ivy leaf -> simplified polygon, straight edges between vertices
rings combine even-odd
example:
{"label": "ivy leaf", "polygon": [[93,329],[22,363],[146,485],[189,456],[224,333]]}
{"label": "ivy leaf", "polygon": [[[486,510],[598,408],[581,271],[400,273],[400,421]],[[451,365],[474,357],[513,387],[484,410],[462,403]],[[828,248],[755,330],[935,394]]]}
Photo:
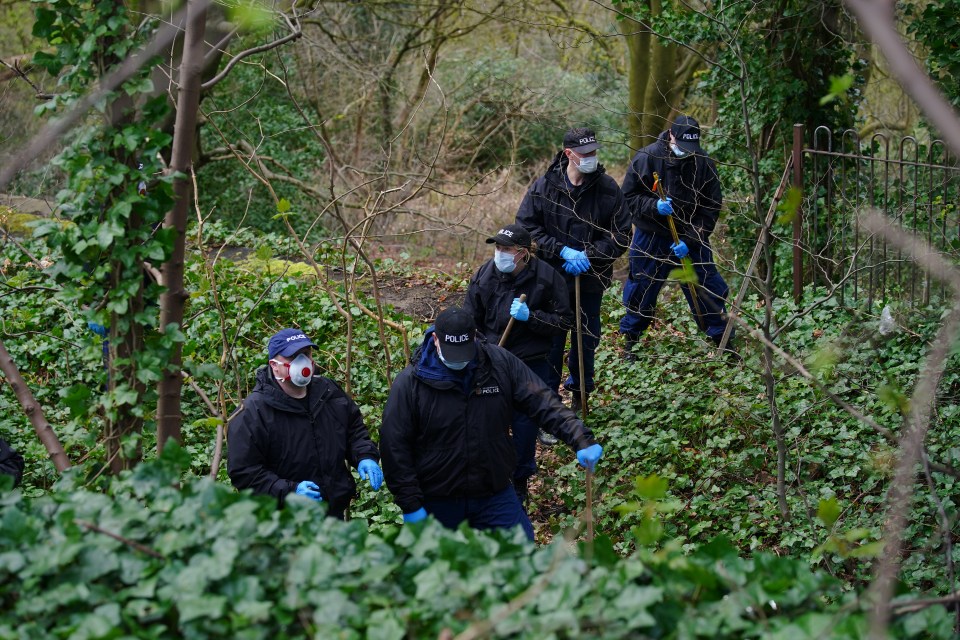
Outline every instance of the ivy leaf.
{"label": "ivy leaf", "polygon": [[97,243],[102,249],[106,249],[110,247],[114,241],[114,239],[123,235],[123,228],[117,223],[113,221],[108,221],[99,225],[96,232],[96,237]]}
{"label": "ivy leaf", "polygon": [[828,528],[832,528],[838,519],[841,513],[841,508],[835,497],[831,496],[830,498],[820,500],[818,505],[817,518],[823,522]]}
{"label": "ivy leaf", "polygon": [[638,496],[650,500],[658,500],[663,498],[666,494],[668,487],[668,481],[654,474],[642,477],[636,477],[635,482],[634,493]]}
{"label": "ivy leaf", "polygon": [[852,87],[854,79],[852,74],[846,74],[842,76],[829,75],[830,87],[829,93],[820,99],[820,105],[823,106],[838,99],[842,102],[848,101],[847,94],[848,90]]}
{"label": "ivy leaf", "polygon": [[[125,83],[123,86],[124,91],[129,95],[133,96],[139,94],[148,94],[152,92],[154,88],[154,83],[150,77],[144,77],[136,80],[132,80]],[[131,151],[137,148],[132,146]]]}
{"label": "ivy leaf", "polygon": [[796,216],[802,201],[802,193],[800,189],[792,185],[787,191],[785,197],[777,204],[777,209],[780,213],[777,219],[777,224],[787,224],[792,223]]}
{"label": "ivy leaf", "polygon": [[270,9],[263,3],[259,2],[255,2],[250,4],[244,4],[233,8],[229,13],[231,20],[237,24],[243,30],[252,33],[263,33],[270,30],[276,21]]}
{"label": "ivy leaf", "polygon": [[91,387],[87,384],[77,384],[61,390],[59,394],[63,402],[69,409],[71,418],[76,418],[85,414],[92,394]]}
{"label": "ivy leaf", "polygon": [[879,558],[883,551],[884,545],[883,541],[879,540],[858,546],[850,552],[850,556],[856,558]]}

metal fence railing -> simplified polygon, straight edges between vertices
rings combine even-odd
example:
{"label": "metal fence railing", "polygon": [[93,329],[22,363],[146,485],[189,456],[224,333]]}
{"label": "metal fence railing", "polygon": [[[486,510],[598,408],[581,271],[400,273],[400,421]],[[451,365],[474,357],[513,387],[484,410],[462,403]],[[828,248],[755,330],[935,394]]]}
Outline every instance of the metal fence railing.
{"label": "metal fence railing", "polygon": [[856,213],[865,208],[879,209],[899,224],[922,236],[930,248],[960,257],[960,168],[941,140],[923,142],[909,135],[895,140],[879,132],[862,141],[855,130],[845,130],[836,138],[828,127],[815,127],[809,141],[804,140],[804,125],[794,125],[793,184],[802,194],[800,209],[794,219],[793,284],[795,298],[799,301],[803,288],[811,284],[833,290],[842,304],[859,304],[899,300],[913,304],[930,302],[932,296],[945,296],[945,288],[881,238],[867,234],[858,227]]}

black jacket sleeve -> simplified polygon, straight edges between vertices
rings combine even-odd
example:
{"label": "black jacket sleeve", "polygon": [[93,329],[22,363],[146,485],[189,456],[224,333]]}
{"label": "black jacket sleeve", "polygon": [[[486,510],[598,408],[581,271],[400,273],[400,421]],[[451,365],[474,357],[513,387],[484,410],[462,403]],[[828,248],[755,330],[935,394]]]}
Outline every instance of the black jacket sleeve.
{"label": "black jacket sleeve", "polygon": [[481,290],[479,281],[482,265],[472,276],[462,305],[462,309],[473,316],[476,326],[482,330],[485,325],[485,310],[480,293]]}
{"label": "black jacket sleeve", "polygon": [[712,158],[706,158],[704,164],[706,177],[699,190],[697,211],[693,223],[697,227],[696,231],[708,237],[713,231],[718,221],[722,204],[722,189],[715,163]]}
{"label": "black jacket sleeve", "polygon": [[577,418],[575,413],[563,404],[554,392],[550,390],[544,382],[517,358],[505,350],[501,350],[504,355],[513,382],[514,407],[529,416],[539,427],[556,436],[570,446],[575,452],[596,443],[591,430]]}
{"label": "black jacket sleeve", "polygon": [[386,483],[394,497],[395,502],[405,514],[414,512],[422,507],[423,495],[417,476],[416,469],[415,447],[417,438],[417,421],[419,413],[415,405],[414,388],[415,383],[411,367],[400,373],[391,388],[383,414],[383,421],[380,433],[384,475]]}
{"label": "black jacket sleeve", "polygon": [[541,306],[535,309],[531,309],[529,321],[531,330],[542,335],[564,335],[573,327],[575,320],[574,315],[570,302],[569,292],[564,279],[558,272],[547,263],[537,260],[537,262],[530,262],[531,266],[536,265],[538,281],[543,285],[543,300]]}
{"label": "black jacket sleeve", "polygon": [[627,170],[622,187],[624,197],[634,222],[643,218],[649,218],[660,224],[659,215],[656,210],[656,204],[659,198],[653,190],[653,180],[652,175],[657,169],[647,152],[641,150],[634,158]]}
{"label": "black jacket sleeve", "polygon": [[607,263],[614,261],[625,252],[631,241],[631,215],[622,191],[613,179],[608,176],[604,176],[609,191],[603,199],[604,206],[608,207],[610,227],[593,240],[592,246],[587,249],[586,253],[591,260],[598,259]]}
{"label": "black jacket sleeve", "polygon": [[552,234],[548,233],[544,218],[544,207],[549,198],[545,192],[548,186],[546,177],[539,177],[528,190],[518,209],[515,221],[530,232],[532,240],[536,243],[538,254],[545,257],[559,257],[562,246]]}
{"label": "black jacket sleeve", "polygon": [[14,487],[18,486],[22,480],[25,465],[23,457],[16,451],[4,440],[0,438],[0,473],[6,474],[12,476],[14,480]]}
{"label": "black jacket sleeve", "polygon": [[347,401],[347,435],[349,455],[348,463],[355,469],[361,460],[370,459],[376,462],[380,462],[380,454],[378,448],[371,439],[358,406],[340,387],[335,385],[336,393],[340,395]]}
{"label": "black jacket sleeve", "polygon": [[282,506],[285,496],[296,489],[296,482],[281,477],[266,467],[267,431],[259,414],[248,398],[244,403],[244,409],[230,421],[228,427],[228,473],[234,486],[239,490],[251,488],[254,493],[269,495],[278,499],[278,503]]}

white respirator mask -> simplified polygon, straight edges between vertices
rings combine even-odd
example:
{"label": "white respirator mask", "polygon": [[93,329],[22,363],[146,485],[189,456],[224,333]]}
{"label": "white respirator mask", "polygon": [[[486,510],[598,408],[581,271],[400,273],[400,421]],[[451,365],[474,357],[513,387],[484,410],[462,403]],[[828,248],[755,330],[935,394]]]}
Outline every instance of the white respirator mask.
{"label": "white respirator mask", "polygon": [[314,373],[314,364],[310,357],[305,354],[300,354],[289,363],[285,363],[274,360],[271,362],[281,366],[287,367],[287,376],[282,377],[274,375],[279,382],[288,380],[297,387],[306,387],[310,382]]}

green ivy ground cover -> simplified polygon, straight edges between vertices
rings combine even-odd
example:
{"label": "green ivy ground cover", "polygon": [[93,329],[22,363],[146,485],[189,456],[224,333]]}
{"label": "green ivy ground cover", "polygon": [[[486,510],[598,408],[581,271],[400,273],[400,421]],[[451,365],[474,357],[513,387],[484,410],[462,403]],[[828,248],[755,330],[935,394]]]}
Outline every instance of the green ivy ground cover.
{"label": "green ivy ground cover", "polygon": [[[598,540],[588,562],[561,541],[539,548],[527,543],[519,531],[489,535],[466,529],[448,531],[431,520],[422,527],[394,527],[371,532],[364,521],[340,522],[324,518],[322,507],[297,499],[280,512],[272,501],[235,493],[223,484],[201,479],[177,485],[190,459],[175,445],[161,459],[146,463],[112,483],[105,494],[71,486],[71,476],[46,497],[27,500],[18,492],[6,492],[0,502],[0,580],[0,637],[36,640],[48,638],[360,638],[393,639],[431,637],[489,623],[495,636],[525,638],[782,638],[863,638],[867,624],[862,603],[825,572],[809,570],[804,561],[761,552],[746,560],[720,538],[685,554],[674,545],[620,559],[605,540]],[[898,618],[892,630],[896,637],[949,638],[952,616],[939,606]]]}
{"label": "green ivy ground cover", "polygon": [[[659,322],[644,341],[637,364],[626,363],[611,330],[598,350],[598,389],[588,421],[606,448],[595,483],[598,542],[591,564],[562,552],[564,542],[532,549],[511,538],[460,532],[404,530],[388,493],[363,490],[352,507],[353,523],[329,523],[312,510],[275,512],[270,505],[233,493],[221,468],[217,484],[196,480],[210,469],[214,424],[200,399],[185,387],[183,493],[174,491],[168,471],[146,466],[112,487],[101,473],[100,417],[90,401],[104,381],[98,338],[85,327],[82,313],[51,296],[53,286],[43,271],[28,266],[16,246],[2,247],[6,293],[0,297],[5,343],[73,460],[82,464],[66,483],[55,485],[57,476],[7,384],[0,389],[0,432],[29,460],[24,488],[3,498],[3,609],[13,615],[0,637],[106,637],[337,636],[315,612],[332,606],[344,637],[435,637],[444,627],[461,631],[477,620],[498,620],[497,635],[576,637],[770,637],[783,627],[783,637],[813,637],[828,624],[839,637],[859,637],[865,624],[856,595],[868,586],[885,513],[883,502],[896,450],[787,369],[777,372],[777,397],[788,445],[787,499],[792,517],[781,519],[775,495],[775,451],[755,344],[741,342],[746,364],[734,368],[710,356],[674,289],[666,290]],[[189,262],[184,367],[212,398],[223,381],[228,413],[252,382],[252,370],[263,358],[261,339],[293,318],[324,344],[317,357],[325,373],[343,381],[347,332],[331,301],[308,279],[274,270],[269,260],[281,241],[253,239],[256,262],[217,262],[215,288],[200,259]],[[827,306],[805,315],[778,338],[778,344],[805,361],[830,389],[893,432],[941,316],[936,308],[897,310],[902,330],[884,339],[877,337],[875,313]],[[933,489],[918,483],[901,573],[903,593],[931,597],[952,592],[942,531],[956,526],[955,481],[935,473]],[[561,447],[542,453],[539,483],[532,504],[540,542],[550,542],[576,525],[585,503],[585,486],[568,450]],[[338,572],[349,548],[391,558],[408,573],[373,572],[364,587],[309,581],[326,599],[306,604],[286,586],[292,562],[307,546],[332,556]],[[354,308],[353,393],[376,439],[386,388],[383,352],[375,325]],[[933,459],[956,465],[960,422],[960,367],[955,353],[942,383],[927,445]],[[939,632],[943,610],[934,609],[896,620],[895,636]],[[180,610],[178,573],[209,576],[204,593]],[[229,512],[267,538],[236,536],[215,556]],[[469,269],[435,277],[444,291],[462,291]],[[616,288],[604,300],[605,327],[614,327],[621,313]],[[796,606],[787,607],[786,586],[765,586],[763,575],[781,573],[796,592]],[[532,586],[537,593],[531,604],[508,616],[502,607]],[[395,367],[403,361],[402,341],[392,332],[387,339]],[[163,559],[93,529],[89,525],[140,542]],[[756,589],[772,594],[778,610],[758,609]],[[550,587],[534,581],[559,557]],[[222,338],[236,342],[236,349],[221,367]],[[789,318],[799,307],[779,301],[776,316]],[[612,599],[631,615],[619,618],[604,607]],[[50,255],[41,241],[25,241],[32,254]],[[423,329],[396,313],[416,341]],[[82,631],[102,617],[109,631]],[[234,567],[221,577],[210,566],[219,562]],[[149,417],[143,448],[153,448]]]}

